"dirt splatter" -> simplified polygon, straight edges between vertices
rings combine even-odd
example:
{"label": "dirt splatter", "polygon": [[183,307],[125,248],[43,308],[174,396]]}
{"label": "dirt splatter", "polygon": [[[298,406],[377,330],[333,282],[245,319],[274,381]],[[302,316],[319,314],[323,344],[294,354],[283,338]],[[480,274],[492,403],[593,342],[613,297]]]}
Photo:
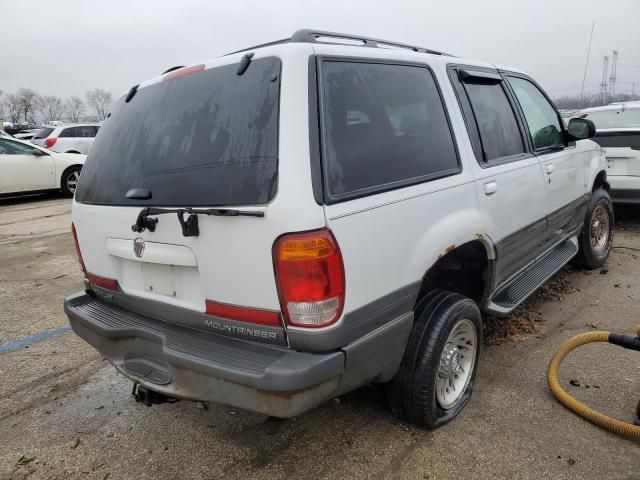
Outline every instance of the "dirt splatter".
{"label": "dirt splatter", "polygon": [[573,285],[570,276],[570,270],[566,267],[540,287],[534,295],[529,298],[526,302],[515,309],[510,315],[503,317],[485,316],[484,321],[484,337],[486,345],[498,345],[508,342],[522,341],[532,337],[537,338],[544,338],[545,334],[542,327],[544,320],[541,307],[546,302],[561,302],[566,295],[579,291]]}

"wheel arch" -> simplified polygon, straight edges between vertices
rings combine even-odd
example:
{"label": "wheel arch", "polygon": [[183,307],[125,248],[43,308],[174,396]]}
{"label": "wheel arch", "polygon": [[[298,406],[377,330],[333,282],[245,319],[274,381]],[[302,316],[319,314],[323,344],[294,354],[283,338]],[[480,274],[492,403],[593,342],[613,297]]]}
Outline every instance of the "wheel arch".
{"label": "wheel arch", "polygon": [[492,244],[487,244],[486,236],[478,234],[479,237],[449,249],[441,254],[433,265],[425,271],[421,284],[417,302],[428,292],[437,289],[445,290],[461,294],[472,299],[480,306],[488,296],[493,284],[495,264],[495,253]]}
{"label": "wheel arch", "polygon": [[596,175],[593,181],[591,190],[592,192],[599,188],[604,188],[611,195],[611,188],[609,183],[607,177],[606,171],[600,170]]}
{"label": "wheel arch", "polygon": [[493,241],[484,231],[484,223],[477,208],[465,208],[453,214],[441,217],[428,229],[417,243],[415,252],[410,261],[412,265],[422,265],[421,273],[418,278],[421,284],[417,300],[430,290],[435,288],[447,290],[468,296],[481,304],[493,284],[496,251]]}
{"label": "wheel arch", "polygon": [[59,188],[63,188],[63,182],[62,184],[63,179],[69,170],[77,168],[81,170],[83,166],[83,165],[79,163],[77,164],[72,164],[65,167],[62,172],[59,176],[58,180],[59,184]]}

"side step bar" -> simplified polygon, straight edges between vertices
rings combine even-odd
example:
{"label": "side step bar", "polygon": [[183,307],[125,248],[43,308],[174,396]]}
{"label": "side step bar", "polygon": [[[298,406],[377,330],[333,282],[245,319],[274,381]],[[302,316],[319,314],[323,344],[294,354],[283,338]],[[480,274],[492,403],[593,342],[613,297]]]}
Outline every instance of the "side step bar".
{"label": "side step bar", "polygon": [[542,256],[499,288],[493,295],[485,309],[489,313],[499,316],[507,315],[527,298],[546,281],[563,267],[578,251],[578,247],[576,238],[571,238],[559,244],[553,249]]}

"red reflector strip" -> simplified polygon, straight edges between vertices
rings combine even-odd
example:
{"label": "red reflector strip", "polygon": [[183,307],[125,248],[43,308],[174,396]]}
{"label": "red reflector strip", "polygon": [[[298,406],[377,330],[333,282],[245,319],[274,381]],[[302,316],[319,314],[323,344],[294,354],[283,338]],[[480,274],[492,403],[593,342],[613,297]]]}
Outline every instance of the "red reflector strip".
{"label": "red reflector strip", "polygon": [[250,308],[224,304],[206,300],[206,313],[210,315],[221,317],[227,319],[263,325],[267,325],[281,327],[279,312],[269,311]]}
{"label": "red reflector strip", "polygon": [[169,80],[177,78],[195,73],[200,72],[204,70],[205,66],[204,64],[196,65],[179,69],[169,73],[164,76],[163,80]]}
{"label": "red reflector strip", "polygon": [[104,277],[100,276],[87,272],[86,275],[87,280],[92,284],[102,288],[117,292],[121,291],[117,280]]}

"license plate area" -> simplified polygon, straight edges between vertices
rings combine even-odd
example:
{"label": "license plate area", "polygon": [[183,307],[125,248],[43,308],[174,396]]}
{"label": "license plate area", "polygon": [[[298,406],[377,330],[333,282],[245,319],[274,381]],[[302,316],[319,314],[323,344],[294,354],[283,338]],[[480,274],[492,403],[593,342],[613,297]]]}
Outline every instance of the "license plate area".
{"label": "license plate area", "polygon": [[187,272],[181,271],[188,267],[147,263],[141,264],[144,289],[147,293],[161,295],[177,299],[184,299],[184,294],[183,275]]}

